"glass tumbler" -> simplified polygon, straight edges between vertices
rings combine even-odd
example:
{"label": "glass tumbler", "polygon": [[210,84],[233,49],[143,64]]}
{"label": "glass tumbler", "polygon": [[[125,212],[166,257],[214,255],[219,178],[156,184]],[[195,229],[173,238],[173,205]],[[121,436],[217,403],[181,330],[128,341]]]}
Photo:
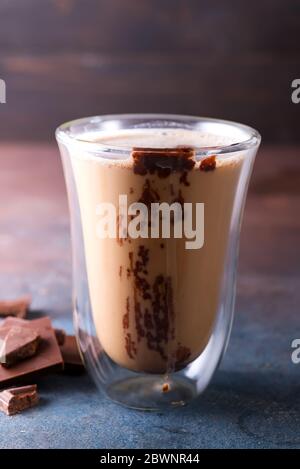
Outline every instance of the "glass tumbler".
{"label": "glass tumbler", "polygon": [[81,119],[64,124],[57,129],[56,135],[62,158],[70,210],[73,263],[73,307],[76,336],[86,367],[99,389],[116,402],[132,408],[149,410],[168,409],[184,405],[203,392],[208,385],[228,344],[234,310],[236,275],[240,227],[249,180],[260,139],[258,132],[247,126],[222,120],[175,115],[130,115],[100,116]]}

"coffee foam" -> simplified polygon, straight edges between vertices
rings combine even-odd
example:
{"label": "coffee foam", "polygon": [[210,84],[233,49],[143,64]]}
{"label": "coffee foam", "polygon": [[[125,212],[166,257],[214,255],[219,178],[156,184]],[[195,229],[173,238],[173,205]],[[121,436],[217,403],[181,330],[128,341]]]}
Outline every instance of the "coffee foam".
{"label": "coffee foam", "polygon": [[[240,142],[238,135],[228,135],[214,134],[198,130],[176,129],[143,129],[121,130],[115,131],[114,134],[106,132],[99,131],[91,133],[86,133],[78,137],[78,141],[82,140],[110,147],[110,151],[108,152],[97,150],[97,152],[89,151],[84,151],[80,148],[72,154],[80,158],[88,159],[92,159],[101,164],[117,165],[123,168],[132,168],[133,161],[127,154],[121,156],[113,151],[114,148],[125,151],[131,152],[132,148],[136,147],[143,148],[175,148],[179,146],[185,146],[197,149],[207,149],[208,147],[213,151],[214,147],[225,146],[231,145]],[[230,164],[235,164],[241,157],[241,153],[227,153],[226,155],[218,156],[216,161],[217,167]]]}
{"label": "coffee foam", "polygon": [[85,139],[109,146],[123,147],[121,149],[130,149],[134,147],[165,148],[173,148],[181,145],[200,148],[230,145],[239,141],[238,136],[223,135],[207,133],[202,131],[182,129],[145,129],[119,130],[112,135],[104,132],[99,132],[96,134],[85,134]]}

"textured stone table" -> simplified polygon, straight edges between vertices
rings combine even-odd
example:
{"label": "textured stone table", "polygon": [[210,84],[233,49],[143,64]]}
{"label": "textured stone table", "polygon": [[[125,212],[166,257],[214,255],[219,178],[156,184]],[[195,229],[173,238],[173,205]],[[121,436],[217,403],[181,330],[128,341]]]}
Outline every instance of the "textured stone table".
{"label": "textured stone table", "polygon": [[[43,378],[40,383],[41,403],[39,407],[10,418],[0,414],[0,448],[175,448],[300,447],[300,367],[291,362],[291,341],[300,335],[300,148],[266,147],[261,150],[256,164],[246,209],[242,235],[236,314],[231,340],[226,356],[207,391],[191,406],[165,414],[152,414],[130,411],[109,402],[99,395],[87,376],[76,377],[53,375]],[[71,331],[70,253],[67,207],[61,168],[56,146],[1,144],[0,149],[0,297],[5,298],[29,292],[33,295],[33,317],[43,312],[51,315],[55,324]]]}

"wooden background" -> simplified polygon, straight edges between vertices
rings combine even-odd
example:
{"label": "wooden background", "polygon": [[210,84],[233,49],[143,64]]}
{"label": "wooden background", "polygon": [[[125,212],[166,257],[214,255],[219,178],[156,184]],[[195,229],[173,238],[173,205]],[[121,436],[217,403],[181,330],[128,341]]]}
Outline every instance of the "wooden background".
{"label": "wooden background", "polygon": [[258,128],[267,142],[300,142],[299,120],[300,106],[291,102],[291,83],[294,78],[300,78],[300,1],[293,0],[28,0],[0,0],[0,77],[7,82],[7,104],[0,104],[0,140],[52,140],[55,127],[62,122],[70,119],[94,114],[132,112],[159,112],[182,113],[220,117],[242,121]]}

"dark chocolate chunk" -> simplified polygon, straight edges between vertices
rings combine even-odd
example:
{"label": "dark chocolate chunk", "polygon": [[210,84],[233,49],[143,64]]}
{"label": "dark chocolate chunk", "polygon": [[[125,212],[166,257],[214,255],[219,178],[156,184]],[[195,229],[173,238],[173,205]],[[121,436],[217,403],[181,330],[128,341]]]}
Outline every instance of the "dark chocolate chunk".
{"label": "dark chocolate chunk", "polygon": [[39,400],[37,389],[37,385],[29,385],[20,387],[7,389],[0,392],[0,410],[9,415],[13,415],[19,412],[29,408],[37,404]]}
{"label": "dark chocolate chunk", "polygon": [[31,298],[28,296],[24,297],[22,297],[18,299],[9,301],[0,301],[0,316],[13,316],[21,318],[25,318],[31,302]]}
{"label": "dark chocolate chunk", "polygon": [[55,335],[59,346],[62,346],[64,343],[66,338],[66,334],[64,330],[62,329],[56,329],[58,328],[54,329]]}
{"label": "dark chocolate chunk", "polygon": [[49,317],[44,317],[40,319],[32,320],[22,320],[17,318],[9,317],[4,321],[4,325],[0,326],[0,331],[4,328],[8,327],[19,326],[36,332],[40,335],[41,339],[37,354],[28,359],[15,364],[12,368],[6,368],[0,365],[0,386],[6,385],[8,383],[14,383],[21,379],[23,381],[46,372],[57,370],[63,368],[63,362],[61,353],[57,341],[54,330],[51,325],[51,321]]}
{"label": "dark chocolate chunk", "polygon": [[15,364],[36,354],[40,340],[40,337],[37,331],[17,326],[13,326],[11,327],[2,327],[0,330],[0,338],[1,342],[0,351],[0,361],[1,365],[8,368]]}
{"label": "dark chocolate chunk", "polygon": [[81,357],[77,343],[76,337],[74,336],[67,335],[64,344],[60,348],[62,355],[64,363],[64,371],[72,373],[79,373],[84,371],[84,366],[83,361]]}

